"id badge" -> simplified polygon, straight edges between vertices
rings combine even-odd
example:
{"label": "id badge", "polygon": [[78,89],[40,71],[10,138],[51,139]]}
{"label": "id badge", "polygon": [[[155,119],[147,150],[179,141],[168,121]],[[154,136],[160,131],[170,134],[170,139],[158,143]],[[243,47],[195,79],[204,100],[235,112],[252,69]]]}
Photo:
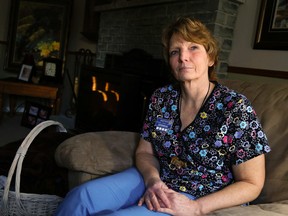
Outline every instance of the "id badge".
{"label": "id badge", "polygon": [[156,129],[157,130],[161,131],[165,131],[166,132],[172,128],[174,120],[161,118],[157,118],[155,125]]}

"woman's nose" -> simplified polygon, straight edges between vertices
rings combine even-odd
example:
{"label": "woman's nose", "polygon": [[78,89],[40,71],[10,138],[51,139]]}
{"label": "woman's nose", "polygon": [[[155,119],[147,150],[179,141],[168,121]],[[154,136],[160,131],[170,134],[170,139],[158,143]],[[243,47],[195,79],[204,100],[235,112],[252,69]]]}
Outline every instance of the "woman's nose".
{"label": "woman's nose", "polygon": [[188,52],[186,51],[182,50],[180,51],[179,60],[180,62],[184,62],[188,60],[189,59]]}

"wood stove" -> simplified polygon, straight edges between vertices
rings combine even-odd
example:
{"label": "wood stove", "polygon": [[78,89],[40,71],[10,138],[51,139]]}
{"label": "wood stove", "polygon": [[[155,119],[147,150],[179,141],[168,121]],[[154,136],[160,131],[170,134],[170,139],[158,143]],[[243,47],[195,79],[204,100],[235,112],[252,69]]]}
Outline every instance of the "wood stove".
{"label": "wood stove", "polygon": [[128,53],[121,55],[106,54],[105,68],[94,67],[83,65],[80,73],[79,88],[77,102],[77,111],[76,115],[75,128],[83,132],[95,131],[116,130],[139,132],[142,126],[142,123],[145,116],[150,97],[155,89],[167,83],[169,72],[163,59],[154,59],[142,50],[133,50]]}

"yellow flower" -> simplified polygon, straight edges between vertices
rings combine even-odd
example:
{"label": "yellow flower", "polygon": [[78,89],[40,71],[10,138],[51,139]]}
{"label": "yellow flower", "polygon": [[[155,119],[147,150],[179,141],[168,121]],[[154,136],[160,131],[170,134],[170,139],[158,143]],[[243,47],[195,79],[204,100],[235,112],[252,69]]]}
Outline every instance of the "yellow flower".
{"label": "yellow flower", "polygon": [[44,57],[48,57],[50,53],[51,52],[47,49],[42,49],[40,53],[40,55]]}
{"label": "yellow flower", "polygon": [[37,48],[40,52],[40,56],[42,57],[46,57],[50,56],[51,52],[56,52],[54,51],[58,52],[60,49],[60,42],[56,41],[52,41],[44,42],[43,41],[37,44]]}
{"label": "yellow flower", "polygon": [[51,45],[52,45],[54,51],[59,51],[60,49],[60,43],[61,42],[53,41]]}

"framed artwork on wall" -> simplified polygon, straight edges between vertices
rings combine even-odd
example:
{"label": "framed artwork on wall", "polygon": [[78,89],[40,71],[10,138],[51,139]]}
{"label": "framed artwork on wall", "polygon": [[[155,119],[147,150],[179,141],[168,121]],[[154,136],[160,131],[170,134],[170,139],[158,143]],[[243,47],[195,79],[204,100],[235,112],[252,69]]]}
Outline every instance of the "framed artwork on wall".
{"label": "framed artwork on wall", "polygon": [[11,3],[10,21],[7,40],[8,42],[5,66],[5,70],[16,72],[20,70],[21,64],[24,58],[25,54],[29,53],[34,56],[36,66],[41,66],[43,58],[54,57],[64,59],[68,40],[70,19],[73,1],[74,0],[12,0]]}
{"label": "framed artwork on wall", "polygon": [[254,49],[280,50],[288,50],[288,0],[262,0],[260,10],[257,29],[254,45]]}

